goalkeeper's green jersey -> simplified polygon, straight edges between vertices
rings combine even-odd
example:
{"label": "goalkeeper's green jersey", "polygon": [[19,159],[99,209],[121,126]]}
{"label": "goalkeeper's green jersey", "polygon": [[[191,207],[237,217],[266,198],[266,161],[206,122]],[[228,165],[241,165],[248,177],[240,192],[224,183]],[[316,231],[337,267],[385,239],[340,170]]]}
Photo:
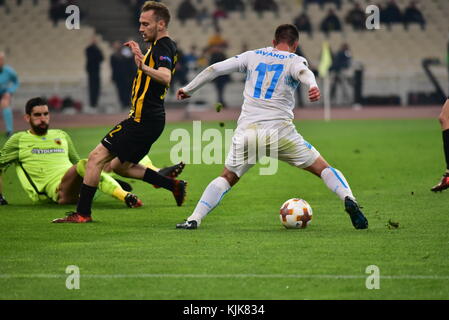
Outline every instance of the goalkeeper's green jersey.
{"label": "goalkeeper's green jersey", "polygon": [[32,201],[52,200],[57,202],[57,189],[63,176],[71,166],[79,161],[79,156],[75,148],[71,139],[67,133],[61,130],[50,129],[45,136],[41,136],[33,135],[30,131],[20,132],[13,135],[5,144],[0,153],[0,174],[11,164],[15,164],[18,177],[23,187]]}

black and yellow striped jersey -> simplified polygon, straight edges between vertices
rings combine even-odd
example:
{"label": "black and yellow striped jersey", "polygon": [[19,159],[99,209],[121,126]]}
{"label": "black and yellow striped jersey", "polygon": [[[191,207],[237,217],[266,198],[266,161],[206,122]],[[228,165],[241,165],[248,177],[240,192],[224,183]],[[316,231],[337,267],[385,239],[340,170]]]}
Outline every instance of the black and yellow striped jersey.
{"label": "black and yellow striped jersey", "polygon": [[[145,75],[139,68],[135,77],[132,88],[130,116],[135,121],[143,124],[147,121],[158,119],[165,118],[164,99],[168,91],[169,87],[154,80],[149,76]],[[144,58],[144,63],[148,66],[155,69],[162,67],[169,69],[174,73],[177,60],[177,47],[175,42],[168,37],[164,37],[152,43]]]}

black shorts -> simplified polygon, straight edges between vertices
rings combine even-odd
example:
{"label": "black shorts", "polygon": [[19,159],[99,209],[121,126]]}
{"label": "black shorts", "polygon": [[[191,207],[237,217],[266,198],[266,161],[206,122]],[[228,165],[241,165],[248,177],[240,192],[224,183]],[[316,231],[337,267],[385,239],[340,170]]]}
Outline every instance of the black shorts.
{"label": "black shorts", "polygon": [[108,149],[113,154],[117,156],[122,163],[126,161],[137,164],[149,152],[152,145],[159,137],[163,132],[165,125],[165,120],[164,118],[145,123],[144,125],[135,121],[131,118],[129,118],[116,125],[101,141],[102,145]]}

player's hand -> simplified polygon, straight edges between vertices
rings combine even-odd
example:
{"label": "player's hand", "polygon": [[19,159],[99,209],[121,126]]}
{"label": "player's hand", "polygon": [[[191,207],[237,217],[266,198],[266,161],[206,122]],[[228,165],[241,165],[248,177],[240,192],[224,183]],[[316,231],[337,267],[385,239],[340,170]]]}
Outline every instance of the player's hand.
{"label": "player's hand", "polygon": [[312,102],[318,101],[320,98],[320,91],[318,87],[313,87],[309,89],[309,100]]}
{"label": "player's hand", "polygon": [[182,100],[190,98],[191,96],[185,93],[183,89],[179,89],[176,94],[177,100]]}
{"label": "player's hand", "polygon": [[144,56],[141,51],[139,45],[134,41],[128,41],[130,42],[126,42],[124,45],[130,48],[134,56],[136,65],[140,69],[142,69]]}
{"label": "player's hand", "polygon": [[8,205],[8,203],[5,198],[4,198],[2,194],[0,194],[0,205]]}

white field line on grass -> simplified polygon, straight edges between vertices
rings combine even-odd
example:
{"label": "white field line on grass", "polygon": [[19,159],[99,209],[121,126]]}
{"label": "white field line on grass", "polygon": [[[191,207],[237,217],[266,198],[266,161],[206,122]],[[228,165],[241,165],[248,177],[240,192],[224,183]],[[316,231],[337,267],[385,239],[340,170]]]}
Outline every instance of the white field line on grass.
{"label": "white field line on grass", "polygon": [[[222,278],[226,279],[241,278],[245,278],[290,279],[288,278],[303,279],[366,279],[368,275],[335,275],[325,274],[321,275],[317,274],[312,275],[302,274],[288,275],[266,274],[84,274],[80,273],[80,278],[99,279],[121,279],[144,278],[214,278],[218,279]],[[380,275],[380,279],[405,280],[449,280],[449,276],[427,275]],[[71,274],[0,274],[0,279],[29,278],[42,278],[46,279],[57,278],[67,278]]]}

